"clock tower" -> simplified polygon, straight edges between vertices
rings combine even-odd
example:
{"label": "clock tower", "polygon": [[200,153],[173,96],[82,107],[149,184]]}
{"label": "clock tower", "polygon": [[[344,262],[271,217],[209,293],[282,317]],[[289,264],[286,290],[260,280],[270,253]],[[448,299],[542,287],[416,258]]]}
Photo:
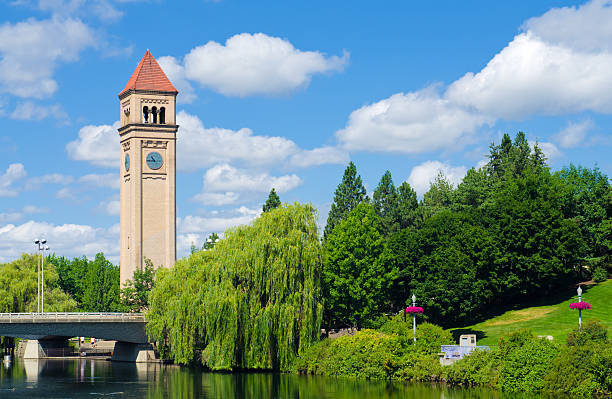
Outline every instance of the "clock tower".
{"label": "clock tower", "polygon": [[176,257],[176,135],[178,128],[176,121],[176,97],[178,93],[148,49],[125,87],[119,95],[120,105],[120,126],[118,130],[121,144],[120,227],[120,275],[121,287],[126,280],[132,279],[134,271],[143,269],[147,257],[156,266],[173,267]]}

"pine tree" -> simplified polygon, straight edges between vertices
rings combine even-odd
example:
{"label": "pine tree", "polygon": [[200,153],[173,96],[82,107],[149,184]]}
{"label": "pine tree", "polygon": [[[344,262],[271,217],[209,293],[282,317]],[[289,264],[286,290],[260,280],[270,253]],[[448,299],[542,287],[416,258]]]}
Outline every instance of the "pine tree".
{"label": "pine tree", "polygon": [[345,171],[341,182],[338,186],[335,192],[334,201],[331,207],[324,232],[324,237],[326,237],[340,221],[344,220],[351,210],[353,210],[358,204],[368,201],[365,187],[363,185],[361,178],[357,173],[356,167],[354,163],[350,162]]}
{"label": "pine tree", "polygon": [[391,176],[391,173],[387,170],[382,177],[378,185],[373,194],[373,206],[376,213],[380,219],[380,228],[383,235],[386,236],[395,231],[399,228],[398,217],[398,195]]}
{"label": "pine tree", "polygon": [[281,201],[274,188],[272,188],[266,201],[262,208],[263,212],[267,212],[280,206],[281,205]]}
{"label": "pine tree", "polygon": [[416,191],[407,182],[403,182],[397,189],[397,212],[396,219],[401,229],[414,225],[417,215],[418,201]]}

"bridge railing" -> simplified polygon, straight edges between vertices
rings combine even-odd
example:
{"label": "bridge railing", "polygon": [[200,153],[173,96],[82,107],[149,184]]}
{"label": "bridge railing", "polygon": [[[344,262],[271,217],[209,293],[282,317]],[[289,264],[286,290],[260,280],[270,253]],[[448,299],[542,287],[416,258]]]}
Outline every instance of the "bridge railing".
{"label": "bridge railing", "polygon": [[44,313],[0,313],[0,322],[25,322],[29,321],[36,322],[74,322],[85,321],[90,322],[94,321],[99,322],[132,322],[145,321],[145,317],[143,313],[138,313],[92,312],[46,312]]}

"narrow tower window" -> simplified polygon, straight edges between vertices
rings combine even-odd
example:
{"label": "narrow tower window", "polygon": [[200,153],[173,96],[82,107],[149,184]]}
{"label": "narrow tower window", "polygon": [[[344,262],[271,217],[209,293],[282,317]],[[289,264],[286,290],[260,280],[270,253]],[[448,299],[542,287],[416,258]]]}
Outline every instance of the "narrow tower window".
{"label": "narrow tower window", "polygon": [[152,107],[152,123],[156,124],[157,122],[157,107],[153,106],[155,107]]}
{"label": "narrow tower window", "polygon": [[159,111],[159,123],[161,124],[165,124],[165,107],[161,107]]}
{"label": "narrow tower window", "polygon": [[144,123],[148,123],[149,121],[149,110],[147,106],[144,106],[143,109],[143,121]]}

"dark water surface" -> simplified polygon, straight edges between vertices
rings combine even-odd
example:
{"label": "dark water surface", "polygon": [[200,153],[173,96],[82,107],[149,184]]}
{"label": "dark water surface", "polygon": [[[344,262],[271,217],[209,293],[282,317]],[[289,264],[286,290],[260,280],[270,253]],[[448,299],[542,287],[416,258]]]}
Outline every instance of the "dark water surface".
{"label": "dark water surface", "polygon": [[374,399],[378,398],[393,399],[405,398],[410,399],[461,399],[508,398],[487,390],[464,390],[421,384],[402,384],[280,374],[238,373],[232,374],[210,373],[195,369],[149,364],[117,363],[102,360],[82,359],[66,359],[62,360],[19,360],[8,366],[4,363],[0,368],[0,398],[198,398],[301,399],[315,398],[326,399]]}

